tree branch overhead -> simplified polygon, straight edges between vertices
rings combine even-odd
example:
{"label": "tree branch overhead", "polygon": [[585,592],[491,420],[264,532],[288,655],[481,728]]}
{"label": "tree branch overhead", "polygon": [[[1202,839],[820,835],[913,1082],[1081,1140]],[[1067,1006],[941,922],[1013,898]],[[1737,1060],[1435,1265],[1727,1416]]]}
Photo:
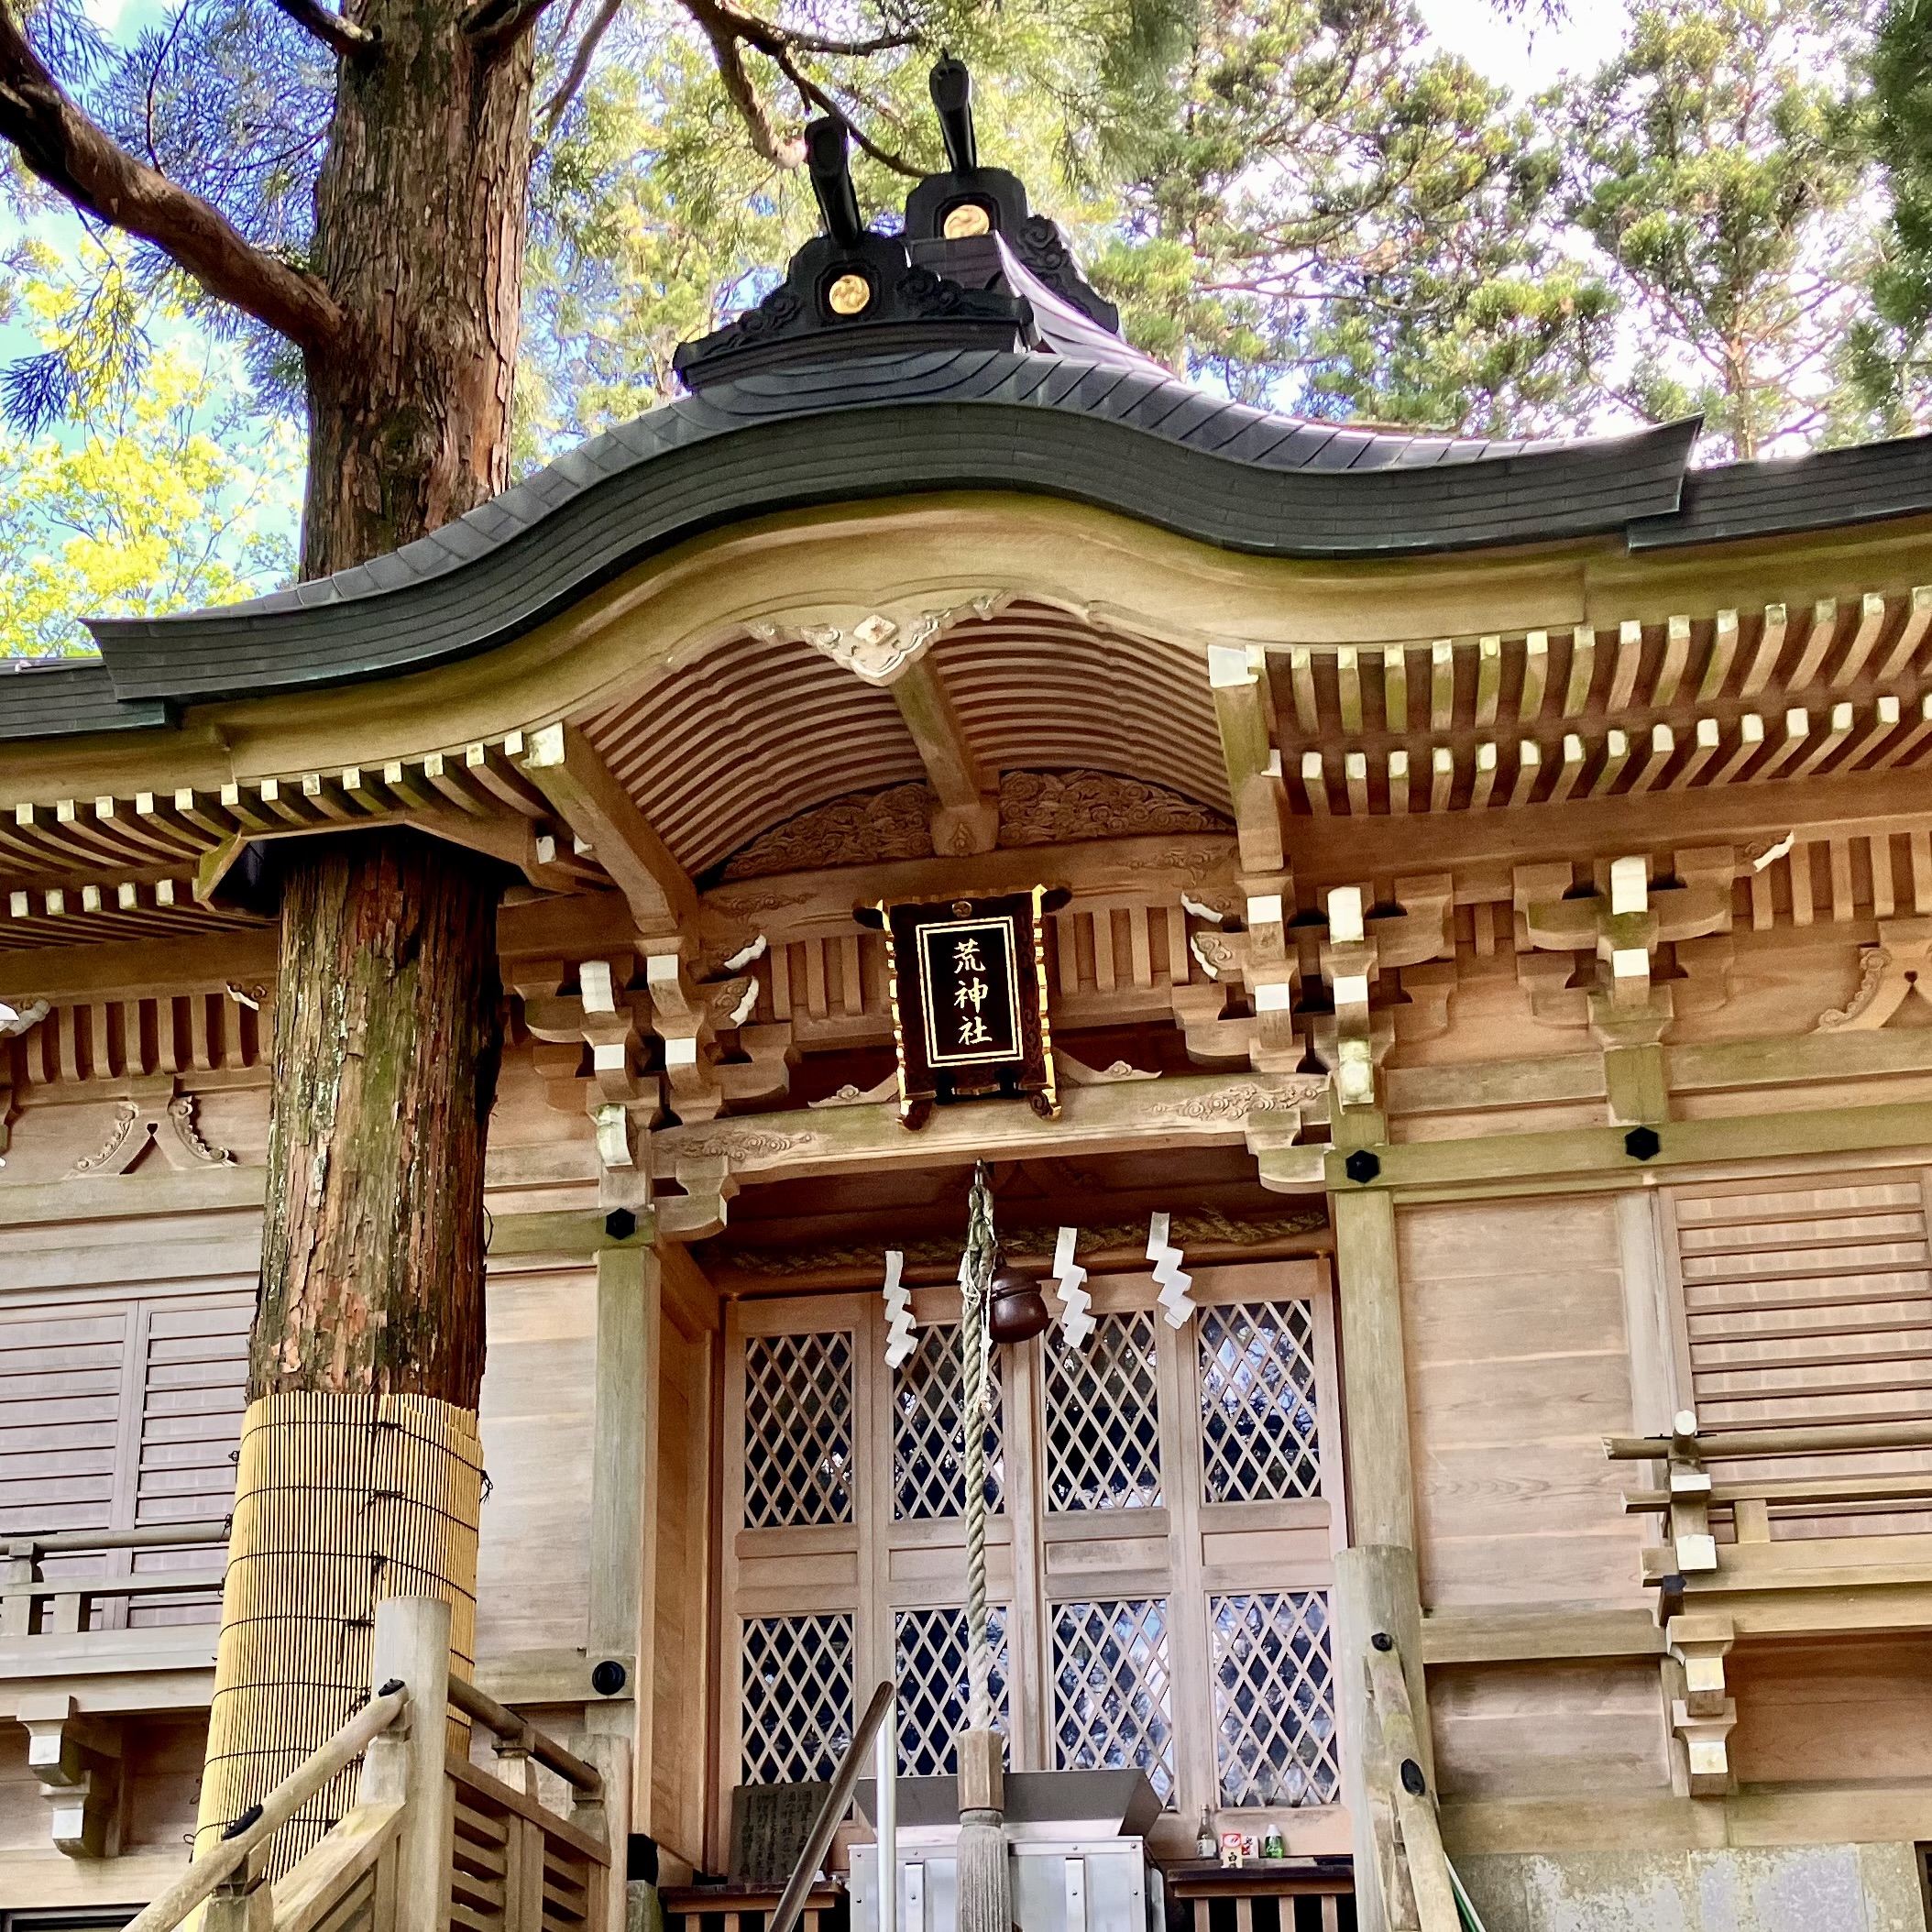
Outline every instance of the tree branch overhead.
{"label": "tree branch overhead", "polygon": [[69,200],[108,224],[156,246],[211,294],[247,312],[306,350],[327,346],[343,330],[342,313],[321,283],[250,243],[218,209],[126,152],[72,101],[40,60],[11,9],[0,0],[0,137],[13,142],[31,171]]}
{"label": "tree branch overhead", "polygon": [[318,0],[273,0],[278,9],[345,60],[362,62],[373,58],[380,47],[380,36],[321,5]]}

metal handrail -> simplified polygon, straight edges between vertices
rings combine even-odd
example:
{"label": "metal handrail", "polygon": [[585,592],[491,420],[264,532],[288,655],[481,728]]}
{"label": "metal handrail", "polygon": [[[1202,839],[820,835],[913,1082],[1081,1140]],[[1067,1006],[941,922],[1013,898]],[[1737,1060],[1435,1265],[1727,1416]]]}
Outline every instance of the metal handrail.
{"label": "metal handrail", "polygon": [[847,1747],[781,1898],[768,1923],[767,1932],[793,1932],[818,1870],[851,1803],[874,1735],[897,1696],[897,1685],[892,1679],[880,1682]]}
{"label": "metal handrail", "polygon": [[175,1932],[187,1915],[205,1902],[223,1883],[246,1866],[255,1850],[408,1711],[411,1694],[400,1682],[373,1696],[365,1708],[270,1791],[254,1811],[191,1864],[186,1873],[133,1920],[126,1932]]}

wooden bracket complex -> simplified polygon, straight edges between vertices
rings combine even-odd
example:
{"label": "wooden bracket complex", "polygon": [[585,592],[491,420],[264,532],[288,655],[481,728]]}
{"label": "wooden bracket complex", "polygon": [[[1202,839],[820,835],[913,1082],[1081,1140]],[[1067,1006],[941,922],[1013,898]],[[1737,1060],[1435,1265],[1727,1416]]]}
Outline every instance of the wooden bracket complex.
{"label": "wooden bracket complex", "polygon": [[119,1852],[122,1803],[122,1740],[118,1726],[81,1713],[71,1696],[57,1694],[21,1697],[16,1715],[28,1738],[27,1762],[51,1810],[50,1829],[54,1847],[72,1859],[115,1858]]}
{"label": "wooden bracket complex", "polygon": [[1723,1663],[1736,1635],[1730,1617],[1710,1613],[1688,1613],[1670,1617],[1666,1628],[1669,1653],[1664,1667],[1673,1736],[1682,1750],[1673,1751],[1674,1784],[1681,1795],[1701,1797],[1724,1796],[1736,1788],[1728,1755],[1728,1738],[1737,1720],[1736,1701],[1727,1694]]}

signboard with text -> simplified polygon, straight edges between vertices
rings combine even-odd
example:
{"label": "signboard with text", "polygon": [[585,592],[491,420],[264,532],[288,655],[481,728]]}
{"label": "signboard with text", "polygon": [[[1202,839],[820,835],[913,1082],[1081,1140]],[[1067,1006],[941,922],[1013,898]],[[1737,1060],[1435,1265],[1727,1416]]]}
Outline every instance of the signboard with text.
{"label": "signboard with text", "polygon": [[1045,997],[1043,888],[1021,894],[879,908],[888,938],[902,1114],[909,1127],[921,1125],[932,1105],[982,1097],[1027,1097],[1037,1111],[1050,1117],[1057,1106]]}

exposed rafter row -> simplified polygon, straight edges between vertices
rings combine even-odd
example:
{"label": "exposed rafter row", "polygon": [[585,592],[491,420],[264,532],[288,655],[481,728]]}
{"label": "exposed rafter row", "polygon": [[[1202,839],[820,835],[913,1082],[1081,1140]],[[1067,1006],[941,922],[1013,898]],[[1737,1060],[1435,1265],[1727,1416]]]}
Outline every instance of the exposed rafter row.
{"label": "exposed rafter row", "polygon": [[1925,691],[1932,587],[1905,596],[1823,601],[1796,615],[1775,604],[1760,611],[1522,633],[1377,650],[1294,648],[1268,659],[1292,808],[1296,813],[1356,816],[1492,808],[1916,764],[1932,736],[1932,694]]}
{"label": "exposed rafter row", "polygon": [[95,941],[251,923],[246,916],[197,904],[197,880],[237,841],[398,820],[505,856],[560,891],[605,886],[607,874],[520,766],[527,749],[519,733],[509,738],[365,767],[230,782],[220,786],[17,804],[0,825],[0,948]]}

